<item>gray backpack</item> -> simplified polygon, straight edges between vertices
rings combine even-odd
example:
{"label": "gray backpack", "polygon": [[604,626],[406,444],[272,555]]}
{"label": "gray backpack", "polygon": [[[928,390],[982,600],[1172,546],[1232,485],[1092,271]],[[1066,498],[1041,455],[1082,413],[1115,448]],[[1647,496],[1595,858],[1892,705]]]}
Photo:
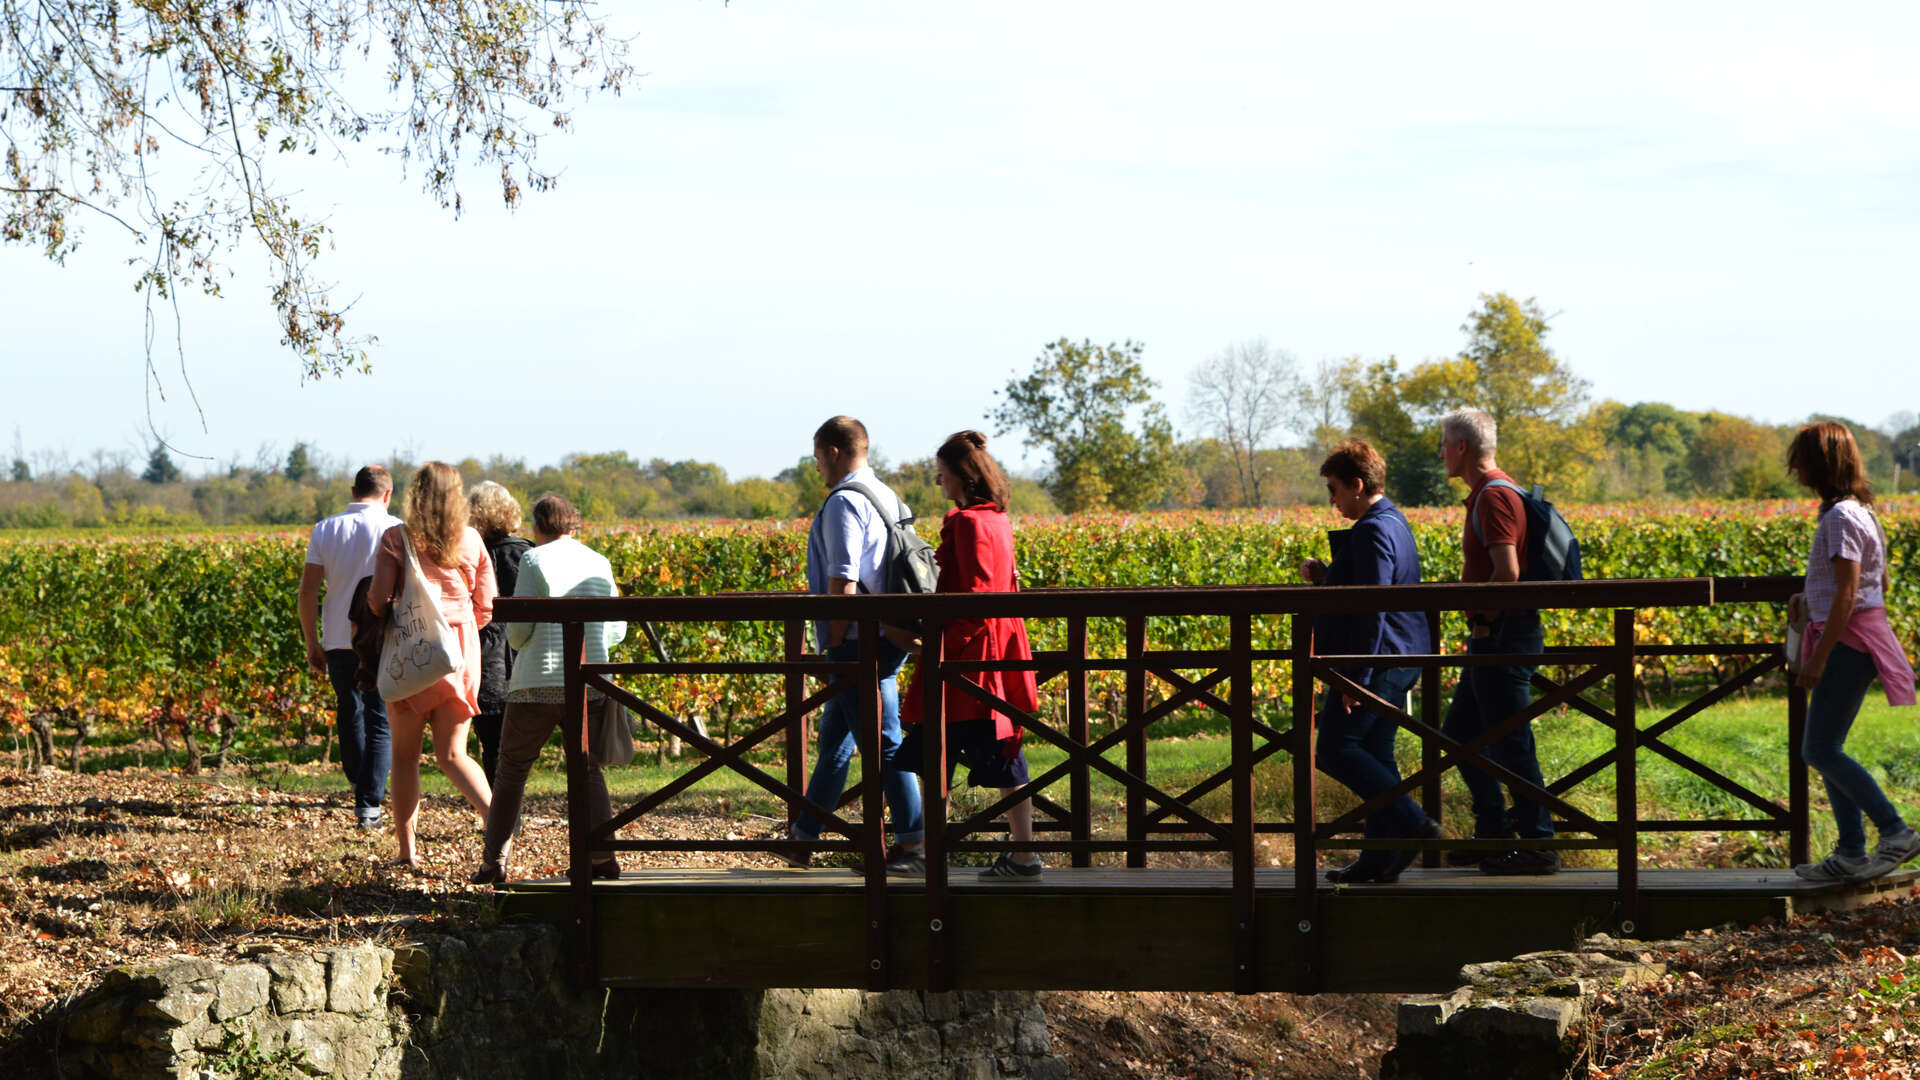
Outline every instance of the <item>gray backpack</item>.
{"label": "gray backpack", "polygon": [[[1545,496],[1543,487],[1537,484],[1529,491],[1506,479],[1491,479],[1484,486],[1507,488],[1519,494],[1523,505],[1527,529],[1527,568],[1520,575],[1520,581],[1581,580],[1584,576],[1579,542],[1565,519]],[[1480,501],[1476,499],[1473,514],[1469,519],[1476,538],[1484,542],[1484,534],[1479,518]]]}
{"label": "gray backpack", "polygon": [[[887,523],[887,539],[883,565],[886,577],[884,591],[889,593],[930,594],[937,590],[938,569],[934,548],[921,538],[912,527],[916,519],[911,515]],[[856,491],[865,496],[885,520],[889,510],[871,489],[860,483],[844,483],[828,495],[842,491]]]}

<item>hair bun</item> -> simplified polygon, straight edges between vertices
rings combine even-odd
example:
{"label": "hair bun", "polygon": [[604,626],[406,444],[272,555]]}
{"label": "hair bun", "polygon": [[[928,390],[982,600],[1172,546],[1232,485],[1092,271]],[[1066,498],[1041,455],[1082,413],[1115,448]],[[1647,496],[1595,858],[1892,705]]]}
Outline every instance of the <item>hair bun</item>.
{"label": "hair bun", "polygon": [[986,438],[983,434],[976,430],[969,430],[963,433],[963,439],[976,448],[984,450],[986,446]]}

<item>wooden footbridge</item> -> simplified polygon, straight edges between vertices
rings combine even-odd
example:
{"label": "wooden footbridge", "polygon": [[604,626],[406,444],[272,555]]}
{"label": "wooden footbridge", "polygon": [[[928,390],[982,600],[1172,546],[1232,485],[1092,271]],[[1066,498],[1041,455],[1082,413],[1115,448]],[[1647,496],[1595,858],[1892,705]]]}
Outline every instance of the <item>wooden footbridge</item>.
{"label": "wooden footbridge", "polygon": [[[1714,604],[1782,604],[1800,581],[1785,577],[1346,587],[1249,586],[849,597],[766,594],[604,599],[500,599],[496,619],[562,624],[571,728],[566,737],[570,830],[569,877],[512,886],[507,910],[567,927],[577,981],[627,987],[780,987],[1402,991],[1447,988],[1460,964],[1566,945],[1584,932],[1648,937],[1820,907],[1853,906],[1912,883],[1906,871],[1868,886],[1816,886],[1785,870],[1642,869],[1643,834],[1742,830],[1785,834],[1791,861],[1809,860],[1808,770],[1800,755],[1806,695],[1791,689],[1779,736],[1786,802],[1760,794],[1669,744],[1670,732],[1785,664],[1778,642],[1653,644],[1635,640],[1636,610]],[[918,661],[921,672],[1021,718],[1031,745],[1056,746],[1065,760],[981,811],[950,822],[944,770],[927,770],[926,879],[884,876],[879,744],[878,621],[916,618],[931,629],[946,619],[1001,616],[1064,621],[1066,646],[1023,663],[944,660],[936,632]],[[1594,608],[1612,612],[1608,644],[1547,648],[1532,707],[1463,745],[1441,732],[1444,669],[1520,659],[1445,653],[1392,659],[1423,670],[1418,705],[1375,699],[1336,670],[1361,658],[1315,655],[1310,627],[1320,611],[1426,610],[1437,635],[1443,611]],[[591,878],[590,851],[768,853],[784,839],[682,840],[617,835],[719,769],[741,774],[779,800],[829,823],[813,852],[859,852],[865,876],[838,869],[632,869],[613,882]],[[1393,793],[1319,821],[1313,747],[1315,683],[1367,699],[1420,741],[1423,761]],[[1440,820],[1442,773],[1469,760],[1551,807],[1558,835],[1553,841],[1363,840],[1362,819],[1393,794],[1412,793]],[[704,760],[594,829],[584,799],[587,688],[621,699],[637,717],[692,747]],[[716,662],[583,663],[585,622],[770,622],[782,628],[783,656]],[[786,708],[726,744],[613,681],[620,676],[780,676]],[[1481,755],[1491,741],[1557,708],[1580,714],[1611,732],[1611,748],[1537,789]],[[1231,752],[1227,767],[1177,793],[1156,785],[1149,753],[1152,728],[1184,708],[1209,708],[1227,717]],[[835,694],[858,695],[861,780],[837,808],[807,802],[808,717]],[[1741,818],[1643,819],[1637,803],[1638,764],[1649,753],[1672,763],[1743,806]],[[1649,724],[1637,715],[1635,668],[1646,657],[1716,657],[1732,668],[1711,690]],[[1533,879],[1440,868],[1443,850],[1522,846],[1604,850],[1615,865]],[[1036,850],[1055,854],[1040,880],[982,882],[947,856],[1006,850],[1004,812],[1029,795],[1036,806]],[[1390,885],[1331,886],[1318,875],[1317,853],[1386,846],[1424,848],[1423,864]],[[1064,724],[1027,714],[978,687],[969,674],[1023,667],[1064,686]],[[804,651],[805,623],[829,617],[859,623],[858,660],[840,664]],[[1120,721],[1097,738],[1089,725],[1089,674],[1118,671],[1125,682]],[[1099,774],[1122,790],[1124,833],[1095,835],[1092,781]],[[1270,821],[1256,812],[1256,767],[1261,781],[1291,772],[1291,817]],[[1206,648],[1153,648],[1148,628],[1204,619]],[[1611,810],[1597,817],[1567,800],[1576,786],[1606,772],[1615,780]],[[1089,649],[1088,621],[1104,618],[1124,623],[1124,652],[1104,657]],[[924,694],[928,758],[945,761],[943,694]],[[1278,705],[1257,705],[1255,688],[1281,665],[1288,690]],[[784,777],[760,769],[748,753],[784,742]],[[1291,841],[1292,866],[1263,864],[1264,835]],[[1048,795],[1064,779],[1065,801]]]}

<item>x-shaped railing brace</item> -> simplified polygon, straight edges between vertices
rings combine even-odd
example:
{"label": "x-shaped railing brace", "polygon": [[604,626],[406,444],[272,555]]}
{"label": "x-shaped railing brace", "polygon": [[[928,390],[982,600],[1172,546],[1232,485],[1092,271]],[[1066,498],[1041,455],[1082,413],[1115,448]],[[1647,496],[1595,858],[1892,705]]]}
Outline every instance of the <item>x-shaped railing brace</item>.
{"label": "x-shaped railing brace", "polygon": [[1448,736],[1438,728],[1413,719],[1403,708],[1390,704],[1322,660],[1313,661],[1313,674],[1331,689],[1359,701],[1361,705],[1442,747],[1443,752],[1433,764],[1414,771],[1392,788],[1368,800],[1341,817],[1318,826],[1315,839],[1329,839],[1344,829],[1360,825],[1365,817],[1419,786],[1429,775],[1436,775],[1457,762],[1471,765],[1502,779],[1514,793],[1559,811],[1572,825],[1600,836],[1611,836],[1614,828],[1596,820],[1546,788],[1542,788],[1482,755],[1484,748],[1603,680],[1611,671],[1603,666],[1595,666],[1506,720],[1462,744]]}
{"label": "x-shaped railing brace", "polygon": [[[1672,713],[1660,722],[1635,731],[1636,745],[1653,751],[1728,793],[1737,796],[1778,823],[1787,824],[1791,814],[1784,808],[1662,741],[1660,736],[1785,663],[1780,655],[1771,655],[1734,675],[1724,683]],[[1555,793],[1567,791],[1618,760],[1620,748],[1614,747],[1548,786]],[[1575,696],[1568,703],[1574,708],[1618,731],[1619,724],[1615,717],[1580,696]],[[1534,684],[1550,692],[1559,687],[1544,676],[1535,675]]]}
{"label": "x-shaped railing brace", "polygon": [[[1209,692],[1209,688],[1226,678],[1230,672],[1223,669],[1215,671],[1196,682],[1189,680],[1170,669],[1148,669],[1179,692],[1165,704],[1171,707],[1192,700],[1231,717],[1231,708],[1226,702]],[[1249,769],[1286,748],[1286,740],[1293,730],[1279,731],[1256,719],[1252,721],[1253,734],[1265,737],[1266,742],[1253,750]],[[1233,772],[1229,769],[1216,772],[1181,794],[1180,802],[1189,803],[1230,782]],[[1156,825],[1167,817],[1167,811],[1161,808],[1142,818],[1143,827]]]}
{"label": "x-shaped railing brace", "polygon": [[1067,774],[1073,764],[1082,763],[1191,822],[1223,843],[1230,841],[1227,829],[1180,802],[1175,797],[1103,758],[1105,751],[1117,745],[1136,729],[1143,729],[1154,713],[1144,714],[1090,745],[1081,746],[964,676],[963,672],[942,673],[943,678],[994,709],[1020,721],[1021,725],[1065,752],[1067,759],[978,814],[947,827],[954,839],[984,827],[1004,811]]}
{"label": "x-shaped railing brace", "polygon": [[856,837],[856,827],[744,759],[745,754],[763,741],[784,730],[791,719],[808,714],[847,689],[850,684],[845,677],[835,677],[800,704],[768,720],[725,747],[689,725],[651,705],[612,682],[610,678],[589,672],[583,674],[587,685],[601,690],[657,726],[701,750],[708,758],[622,812],[592,834],[594,840],[610,838],[619,828],[631,823],[720,769],[731,768],[779,798],[798,803],[827,826],[850,838]]}

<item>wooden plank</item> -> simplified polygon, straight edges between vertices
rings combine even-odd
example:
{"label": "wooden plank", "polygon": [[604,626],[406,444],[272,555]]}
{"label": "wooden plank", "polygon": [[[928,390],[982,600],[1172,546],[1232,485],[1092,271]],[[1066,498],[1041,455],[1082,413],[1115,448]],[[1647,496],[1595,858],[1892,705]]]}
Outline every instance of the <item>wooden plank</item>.
{"label": "wooden plank", "polygon": [[[1236,914],[1226,868],[1131,870],[1116,868],[1049,869],[1040,881],[978,882],[962,872],[950,887],[948,905],[954,987],[962,989],[1234,990],[1234,942],[1218,928]],[[1413,992],[1451,989],[1460,963],[1497,960],[1535,949],[1565,947],[1582,931],[1609,924],[1615,911],[1612,870],[1574,870],[1547,878],[1489,878],[1470,870],[1409,871],[1399,884],[1319,888],[1316,912],[1325,951],[1316,954],[1314,987],[1295,980],[1307,936],[1299,934],[1287,870],[1261,872],[1255,917],[1260,991]],[[863,880],[842,870],[642,870],[595,886],[594,950],[606,985],[664,988],[868,985]],[[1904,871],[1862,887],[1803,882],[1785,870],[1649,870],[1642,871],[1642,934],[1662,937],[1727,922],[1748,923],[1798,910],[1855,906],[1909,890],[1920,872]],[[921,989],[928,983],[925,889],[896,878],[885,892],[892,984]],[[570,909],[564,879],[516,884],[502,899],[509,916],[567,924]]]}
{"label": "wooden plank", "polygon": [[[594,882],[597,897],[652,893],[800,895],[861,893],[864,879],[842,868],[801,870],[754,867],[627,868],[620,880]],[[1129,891],[1150,895],[1228,894],[1233,872],[1227,867],[1168,867],[1133,870],[1122,867],[1049,867],[1040,879],[980,882],[957,867],[949,888],[954,893],[1069,893]],[[1320,881],[1316,890],[1324,895],[1358,889],[1413,896],[1460,891],[1490,895],[1520,895],[1564,891],[1612,895],[1615,872],[1609,868],[1572,868],[1547,877],[1492,877],[1473,869],[1408,869],[1397,884],[1337,887]],[[1866,888],[1804,881],[1787,868],[1648,868],[1641,871],[1643,893],[1761,893],[1808,896]],[[569,882],[563,876],[514,882],[502,892],[509,899],[565,893]],[[1259,868],[1255,885],[1262,896],[1292,893],[1293,868]],[[1881,891],[1898,891],[1920,880],[1920,870],[1905,868],[1869,884]],[[924,887],[915,878],[889,878],[889,893],[917,893]]]}

